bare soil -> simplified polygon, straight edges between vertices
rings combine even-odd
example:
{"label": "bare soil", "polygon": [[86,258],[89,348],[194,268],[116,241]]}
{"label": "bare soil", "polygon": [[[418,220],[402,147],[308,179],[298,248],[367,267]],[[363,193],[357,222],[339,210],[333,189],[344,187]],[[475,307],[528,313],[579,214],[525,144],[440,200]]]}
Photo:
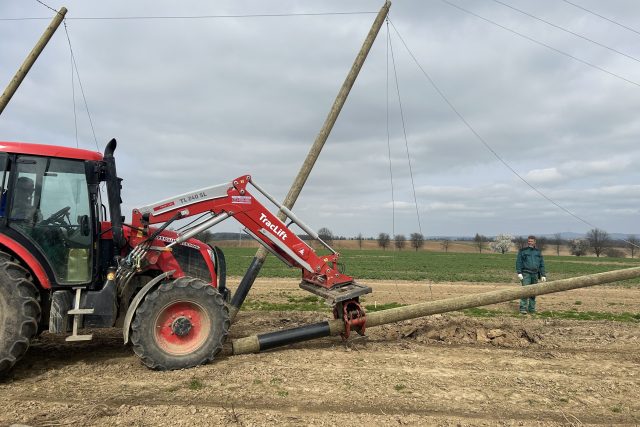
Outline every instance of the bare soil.
{"label": "bare soil", "polygon": [[[95,340],[83,343],[66,343],[63,337],[43,334],[7,378],[0,380],[0,425],[23,424],[33,426],[86,425],[104,426],[313,425],[399,425],[486,426],[636,425],[640,423],[640,326],[633,322],[546,320],[529,316],[480,319],[453,313],[368,329],[366,336],[344,342],[337,336],[258,354],[222,357],[213,364],[182,371],[157,372],[146,369],[127,347],[122,345],[121,331],[114,329],[95,331]],[[538,297],[542,309],[640,312],[640,289],[602,286]],[[506,285],[454,283],[440,284],[370,281],[374,290],[365,304],[394,302],[409,303],[498,289]],[[325,320],[326,313],[242,311],[230,332],[233,338]],[[248,298],[281,303],[291,296],[306,296],[294,280],[268,280],[259,280]],[[516,310],[516,302],[498,305],[502,311]]]}

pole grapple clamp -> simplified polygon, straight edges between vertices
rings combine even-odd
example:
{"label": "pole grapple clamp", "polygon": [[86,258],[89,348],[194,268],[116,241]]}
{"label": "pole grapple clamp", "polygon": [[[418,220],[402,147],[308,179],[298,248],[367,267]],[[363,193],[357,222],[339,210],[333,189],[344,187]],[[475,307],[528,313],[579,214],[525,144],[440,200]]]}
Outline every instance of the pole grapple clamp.
{"label": "pole grapple clamp", "polygon": [[356,298],[351,300],[343,301],[334,306],[333,314],[335,319],[343,319],[345,326],[345,330],[341,335],[344,340],[349,338],[351,330],[355,330],[359,335],[364,336],[366,327],[366,315],[365,311]]}

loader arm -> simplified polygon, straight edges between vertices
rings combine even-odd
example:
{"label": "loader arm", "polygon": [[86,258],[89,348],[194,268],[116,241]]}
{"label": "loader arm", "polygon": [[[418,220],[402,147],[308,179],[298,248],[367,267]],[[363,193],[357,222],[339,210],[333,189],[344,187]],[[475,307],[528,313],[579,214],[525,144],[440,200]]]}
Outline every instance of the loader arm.
{"label": "loader arm", "polygon": [[[322,293],[335,288],[348,287],[354,284],[353,278],[340,272],[338,268],[339,254],[320,239],[316,233],[303,223],[289,210],[280,204],[253,181],[250,175],[243,175],[230,182],[190,192],[133,210],[132,225],[143,231],[136,236],[142,241],[150,236],[149,225],[162,223],[167,224],[175,220],[208,213],[212,216],[178,237],[177,241],[167,244],[167,249],[183,242],[197,234],[229,218],[233,218],[245,226],[245,231],[286,264],[291,267],[300,268],[302,273],[301,287],[322,296],[327,296]],[[299,226],[312,237],[319,240],[331,253],[327,255],[319,255],[261,203],[246,189],[250,184],[284,212],[291,221]],[[350,299],[354,295],[348,291]]]}

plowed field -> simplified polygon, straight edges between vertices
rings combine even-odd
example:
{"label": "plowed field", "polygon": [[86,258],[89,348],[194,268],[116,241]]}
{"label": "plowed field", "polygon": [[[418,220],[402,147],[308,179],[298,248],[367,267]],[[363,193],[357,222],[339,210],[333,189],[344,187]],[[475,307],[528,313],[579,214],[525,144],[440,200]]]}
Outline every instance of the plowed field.
{"label": "plowed field", "polygon": [[[503,426],[636,425],[640,423],[640,324],[631,322],[568,320],[506,315],[482,319],[454,313],[368,329],[367,336],[344,343],[337,336],[253,355],[223,356],[215,363],[183,371],[157,372],[146,369],[127,347],[123,346],[119,329],[95,331],[95,341],[77,344],[67,343],[60,337],[43,334],[7,378],[0,382],[0,425],[23,424],[34,426],[84,425],[107,426],[306,425],[499,425]],[[571,310],[615,313],[640,311],[640,289],[602,286],[539,297],[540,310]],[[443,284],[370,282],[375,292],[367,297],[367,304],[400,303],[405,304],[502,288],[506,285],[450,283]],[[325,320],[328,312],[242,311],[232,329],[232,338]],[[258,281],[249,299],[276,302],[303,295],[295,280],[272,279]],[[518,310],[515,302],[490,307],[508,313]]]}

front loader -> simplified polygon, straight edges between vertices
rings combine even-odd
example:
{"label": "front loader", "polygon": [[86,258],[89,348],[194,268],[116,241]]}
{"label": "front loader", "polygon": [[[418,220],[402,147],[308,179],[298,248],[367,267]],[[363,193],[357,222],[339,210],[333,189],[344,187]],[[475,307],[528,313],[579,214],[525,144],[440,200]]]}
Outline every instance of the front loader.
{"label": "front loader", "polygon": [[[253,282],[246,279],[232,297],[226,285],[224,252],[193,237],[230,217],[239,221],[247,233],[287,265],[301,270],[301,287],[326,299],[333,308],[334,318],[345,323],[345,337],[351,329],[364,334],[365,316],[358,297],[372,291],[340,271],[339,255],[310,228],[257,184],[250,175],[243,175],[231,181],[179,195],[133,210],[131,223],[125,223],[121,213],[121,180],[117,175],[114,153],[117,141],[111,139],[103,154],[86,150],[25,143],[0,143],[0,169],[2,173],[2,198],[0,202],[0,374],[10,369],[27,350],[31,340],[45,329],[54,334],[68,334],[67,341],[84,341],[92,339],[92,335],[80,333],[81,329],[122,326],[125,343],[131,342],[134,351],[148,367],[159,370],[188,368],[211,361],[222,348],[230,326],[229,309],[239,310]],[[273,203],[290,221],[288,226],[255,198],[249,186]],[[294,225],[321,243],[328,254],[320,255],[290,228]],[[195,220],[179,233],[169,228],[186,217]],[[105,182],[110,215],[101,198],[100,187]],[[272,342],[271,346],[287,344],[293,338],[285,337]],[[313,338],[317,331],[308,331],[294,340]]]}

